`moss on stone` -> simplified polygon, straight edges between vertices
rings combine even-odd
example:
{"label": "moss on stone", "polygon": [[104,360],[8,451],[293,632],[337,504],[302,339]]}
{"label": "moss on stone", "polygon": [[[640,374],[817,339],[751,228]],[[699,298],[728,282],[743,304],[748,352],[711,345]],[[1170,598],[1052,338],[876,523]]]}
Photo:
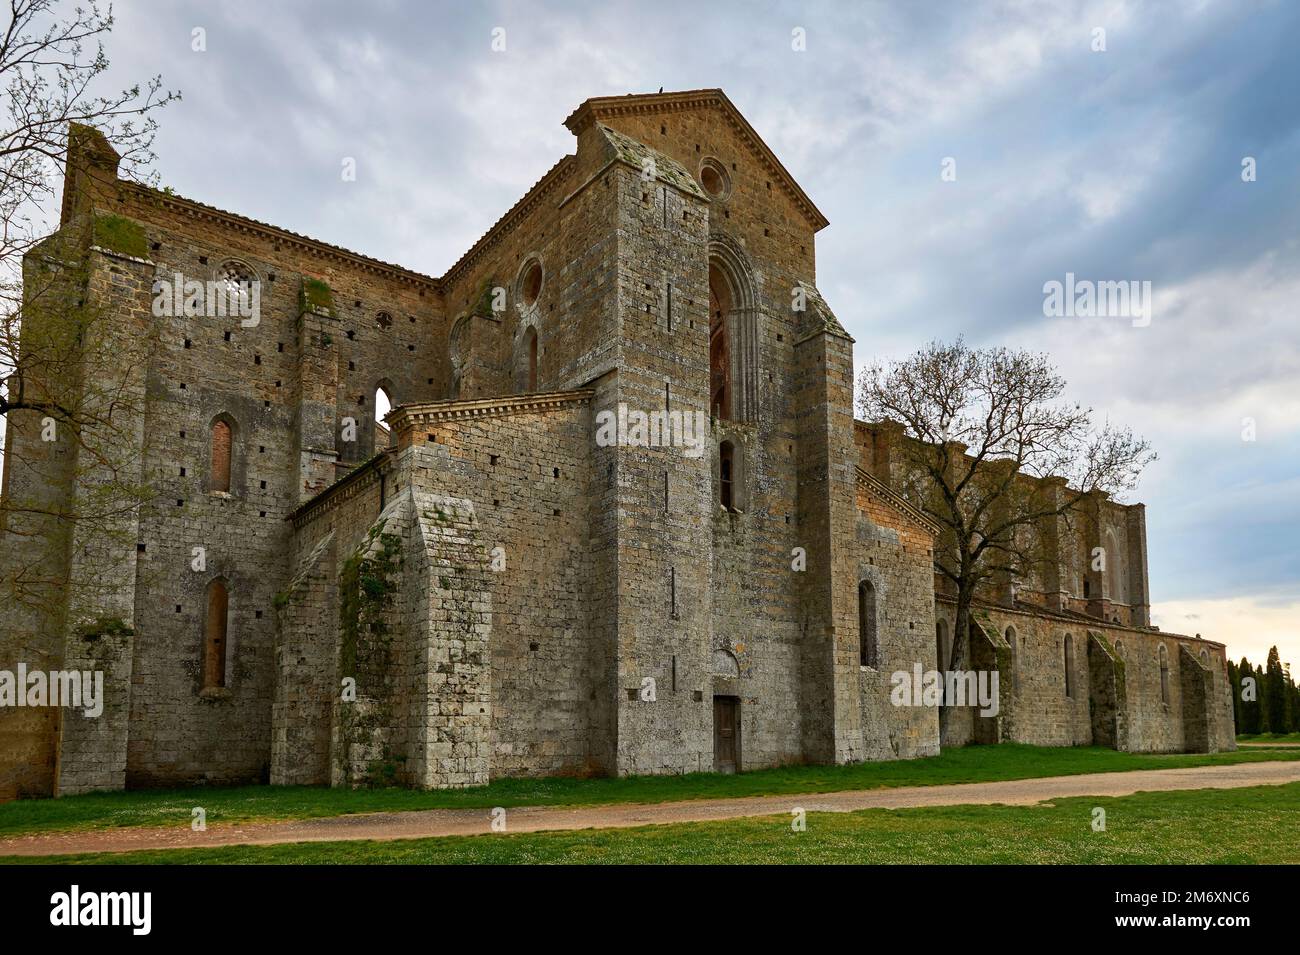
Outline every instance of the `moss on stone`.
{"label": "moss on stone", "polygon": [[[384,522],[371,529],[365,541],[345,563],[340,573],[340,673],[344,676],[356,676],[359,636],[364,632],[382,635],[386,632],[381,614],[391,603],[396,586],[392,578],[401,567],[401,540],[396,534],[383,534]],[[380,546],[376,551],[373,546],[377,539]]]}
{"label": "moss on stone", "polygon": [[74,634],[86,642],[91,642],[107,636],[134,636],[134,630],[119,617],[104,615],[75,628]]}
{"label": "moss on stone", "polygon": [[305,277],[302,282],[299,298],[300,311],[320,311],[333,316],[333,304],[332,291],[327,283],[319,279]]}
{"label": "moss on stone", "polygon": [[92,244],[104,249],[137,258],[144,259],[148,257],[148,242],[142,226],[130,219],[116,215],[105,215],[94,218]]}
{"label": "moss on stone", "polygon": [[470,310],[471,315],[487,318],[498,318],[492,307],[494,295],[494,289],[499,286],[494,277],[489,277],[483,281],[473,305]]}

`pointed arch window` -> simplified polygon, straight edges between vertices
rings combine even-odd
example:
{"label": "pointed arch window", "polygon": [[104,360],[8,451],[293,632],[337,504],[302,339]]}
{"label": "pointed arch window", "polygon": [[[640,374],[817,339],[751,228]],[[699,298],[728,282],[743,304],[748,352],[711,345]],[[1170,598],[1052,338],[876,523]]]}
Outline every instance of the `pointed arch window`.
{"label": "pointed arch window", "polygon": [[538,338],[536,328],[530,326],[525,335],[526,384],[525,391],[529,393],[537,392],[538,387]]}
{"label": "pointed arch window", "polygon": [[859,609],[860,660],[862,666],[874,668],[878,667],[880,651],[877,623],[876,589],[870,580],[862,580],[859,585],[858,591]]}
{"label": "pointed arch window", "polygon": [[393,404],[391,389],[391,384],[386,380],[376,386],[374,397],[374,444],[373,451],[377,452],[391,446],[394,442],[392,432],[385,420],[386,415],[392,410]]}
{"label": "pointed arch window", "polygon": [[1064,638],[1064,672],[1065,694],[1066,698],[1073,698],[1074,694],[1074,648],[1071,634],[1066,634]]}
{"label": "pointed arch window", "polygon": [[719,460],[720,502],[723,509],[732,512],[735,508],[735,464],[734,445],[729,441],[723,441],[719,448]]}
{"label": "pointed arch window", "polygon": [[226,653],[228,633],[229,600],[227,584],[223,578],[217,578],[208,585],[206,596],[207,606],[203,638],[202,679],[202,689],[226,688]]}
{"label": "pointed arch window", "polygon": [[210,430],[210,490],[228,493],[231,487],[231,477],[235,435],[232,423],[227,418],[219,418],[212,422]]}
{"label": "pointed arch window", "polygon": [[732,307],[730,290],[727,282],[717,265],[711,264],[709,270],[710,315],[709,336],[710,374],[710,409],[712,416],[722,420],[731,420],[731,363],[727,317]]}

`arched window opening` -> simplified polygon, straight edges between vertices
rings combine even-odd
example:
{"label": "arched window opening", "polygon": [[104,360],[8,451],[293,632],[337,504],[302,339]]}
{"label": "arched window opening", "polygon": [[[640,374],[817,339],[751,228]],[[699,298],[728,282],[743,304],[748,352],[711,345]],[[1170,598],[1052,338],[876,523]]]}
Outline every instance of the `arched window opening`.
{"label": "arched window opening", "polygon": [[720,444],[719,453],[720,501],[723,509],[730,512],[735,510],[735,474],[734,445],[729,441],[725,441]]}
{"label": "arched window opening", "polygon": [[1116,640],[1114,645],[1115,657],[1122,659],[1123,655],[1123,644],[1121,640]]}
{"label": "arched window opening", "polygon": [[462,390],[462,377],[469,358],[470,349],[470,316],[461,316],[453,325],[449,335],[448,346],[448,354],[451,365],[451,377],[448,390],[448,397],[452,399],[460,399]]}
{"label": "arched window opening", "polygon": [[1162,703],[1168,704],[1169,700],[1169,673],[1168,654],[1165,645],[1161,644],[1158,651],[1158,660],[1159,664],[1161,697]]}
{"label": "arched window opening", "polygon": [[876,594],[874,586],[870,581],[865,580],[860,583],[858,590],[859,606],[860,660],[862,666],[876,668],[879,662],[879,642],[877,628],[876,603]]}
{"label": "arched window opening", "polygon": [[521,275],[519,283],[519,292],[522,303],[526,308],[534,305],[539,297],[543,281],[543,273],[541,265],[536,259],[529,261]]}
{"label": "arched window opening", "polygon": [[211,432],[210,490],[221,492],[229,492],[231,483],[231,474],[233,450],[233,429],[227,421],[218,419],[212,423]]}
{"label": "arched window opening", "polygon": [[1064,655],[1065,697],[1074,698],[1074,650],[1072,636],[1067,633],[1064,638]]}
{"label": "arched window opening", "polygon": [[224,580],[216,579],[210,583],[207,589],[207,608],[204,631],[202,670],[202,689],[224,688],[226,684],[226,653],[228,630],[228,590]]}
{"label": "arched window opening", "polygon": [[1210,660],[1209,655],[1207,650],[1203,649],[1200,652],[1200,659],[1203,664],[1208,668],[1210,665]]}
{"label": "arched window opening", "polygon": [[946,620],[941,618],[936,621],[936,665],[939,672],[946,672],[948,666],[950,650],[949,643],[948,626]]}
{"label": "arched window opening", "polygon": [[386,386],[382,384],[376,387],[374,398],[374,451],[376,452],[392,445],[394,440],[390,427],[386,424],[384,419],[392,409],[392,402],[391,395]]}
{"label": "arched window opening", "polygon": [[538,385],[538,339],[536,329],[531,327],[527,331],[525,337],[526,358],[527,364],[526,392],[531,393],[537,391]]}
{"label": "arched window opening", "polygon": [[731,392],[730,353],[727,324],[727,317],[733,306],[729,285],[718,267],[711,263],[709,270],[710,316],[709,338],[710,360],[710,406],[712,415],[721,420],[731,420]]}

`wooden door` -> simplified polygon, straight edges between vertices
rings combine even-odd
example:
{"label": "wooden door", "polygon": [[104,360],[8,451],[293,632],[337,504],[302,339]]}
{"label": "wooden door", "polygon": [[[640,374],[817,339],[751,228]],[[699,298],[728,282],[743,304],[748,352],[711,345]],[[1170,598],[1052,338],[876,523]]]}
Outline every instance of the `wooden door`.
{"label": "wooden door", "polygon": [[739,704],[738,698],[714,696],[713,700],[714,704],[714,734],[715,772],[736,773],[740,766],[739,722],[738,716]]}

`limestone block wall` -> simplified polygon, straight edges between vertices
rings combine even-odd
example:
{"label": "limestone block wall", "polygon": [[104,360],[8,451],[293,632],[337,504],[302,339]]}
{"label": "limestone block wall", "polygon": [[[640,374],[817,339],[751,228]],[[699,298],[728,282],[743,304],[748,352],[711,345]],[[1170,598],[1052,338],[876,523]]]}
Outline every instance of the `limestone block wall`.
{"label": "limestone block wall", "polygon": [[[1134,752],[1220,751],[1235,748],[1227,684],[1225,650],[1221,644],[1155,631],[1104,625],[1097,622],[982,605],[981,610],[1011,647],[1010,665],[999,677],[1011,690],[1010,700],[1004,695],[1001,738],[1038,745],[1106,745]],[[945,738],[944,745],[962,745],[974,739],[974,728],[959,719],[954,725],[968,727]],[[1068,634],[1073,641],[1071,695],[1066,695],[1064,642]],[[939,618],[952,628],[955,608],[949,600],[938,602]],[[1164,646],[1169,671],[1162,694],[1160,646]],[[1188,735],[1189,724],[1198,728]]]}
{"label": "limestone block wall", "polygon": [[60,713],[55,795],[123,787],[128,754],[128,720],[135,680],[133,663],[141,620],[137,610],[139,512],[136,488],[143,482],[142,451],[147,427],[145,371],[156,343],[150,309],[151,267],[147,260],[92,248],[86,252],[85,313],[89,320],[81,344],[81,357],[88,374],[100,376],[95,388],[85,390],[81,409],[92,417],[77,441],[76,464],[65,500],[76,520],[71,532],[67,573],[63,665],[103,676],[103,711],[92,717],[74,709]]}
{"label": "limestone block wall", "polygon": [[421,492],[470,502],[488,569],[484,585],[491,602],[490,626],[491,722],[491,773],[502,776],[582,773],[607,769],[591,746],[595,676],[592,671],[589,539],[593,505],[589,497],[592,435],[589,392],[486,401],[477,413],[458,414],[454,405],[409,408],[410,430],[400,423],[400,441],[420,450],[407,479]]}
{"label": "limestone block wall", "polygon": [[279,785],[322,784],[330,780],[330,736],[334,705],[341,693],[337,648],[338,620],[338,589],[333,529],[327,529],[323,535],[295,537],[296,547],[307,549],[295,558],[293,575],[287,586],[274,600],[276,616],[275,683],[271,712],[271,753],[270,782]]}
{"label": "limestone block wall", "polygon": [[[364,547],[384,508],[394,465],[389,452],[335,484],[328,492],[295,510],[287,523],[291,544],[287,584],[273,596],[275,635],[275,675],[271,701],[271,783],[328,784],[334,776],[334,759],[339,747],[333,736],[342,699],[342,670],[341,583],[346,563]],[[368,687],[358,686],[359,697]]]}
{"label": "limestone block wall", "polygon": [[[125,785],[250,781],[267,777],[270,742],[273,598],[288,579],[288,533],[282,519],[304,494],[296,423],[305,397],[321,410],[322,430],[307,437],[329,469],[308,479],[315,489],[335,479],[334,461],[345,468],[370,456],[374,447],[374,389],[382,383],[397,402],[444,393],[448,373],[446,354],[425,344],[443,334],[441,293],[435,280],[228,213],[116,179],[110,150],[104,145],[107,165],[91,180],[76,172],[85,158],[73,149],[61,237],[71,237],[85,217],[117,216],[140,230],[148,259],[128,268],[123,257],[112,270],[115,290],[130,269],[144,270],[136,291],[159,347],[143,366],[146,408],[141,478],[157,492],[115,568],[139,568],[133,605],[132,685]],[[219,281],[231,266],[260,285],[258,320],[246,324],[237,318],[158,314],[150,308],[160,283]],[[205,588],[219,577],[231,588],[226,693],[198,694]],[[327,330],[304,340],[322,352],[308,356],[299,328],[301,290],[305,280],[324,279],[332,291]],[[234,430],[231,489],[214,492],[208,483],[211,424],[221,416]],[[309,397],[302,391],[302,367],[320,365],[329,371]],[[52,741],[53,720],[44,719],[42,733]]]}
{"label": "limestone block wall", "polygon": [[[77,446],[73,440],[44,441],[42,415],[33,411],[13,411],[7,416],[5,465],[0,493],[0,668],[14,673],[22,663],[30,670],[58,669],[64,658],[70,525],[54,517],[66,503],[77,472]],[[56,769],[59,710],[24,707],[7,710],[0,722],[0,798],[52,794]],[[37,303],[29,292],[24,319],[25,348],[37,345],[33,338],[49,334],[44,306],[58,313],[84,298],[86,286],[85,252],[71,252],[53,237],[29,252],[23,260],[26,288],[43,290]],[[27,380],[28,392],[52,397],[76,391],[76,382],[60,380]]]}
{"label": "limestone block wall", "polygon": [[933,538],[930,532],[888,502],[872,485],[859,483],[856,537],[857,581],[871,581],[875,592],[877,631],[879,635],[880,654],[878,667],[859,666],[859,690],[861,701],[861,759],[909,758],[939,754],[938,710],[921,705],[897,707],[891,700],[892,675],[902,670],[910,678],[917,663],[923,671],[936,670],[935,612],[932,582]]}
{"label": "limestone block wall", "polygon": [[[294,515],[299,566],[296,591],[287,597],[279,646],[281,663],[275,714],[276,764],[289,780],[296,765],[328,766],[336,783],[407,782],[424,787],[485,783],[491,775],[533,775],[606,770],[592,746],[594,682],[588,587],[590,392],[483,402],[451,402],[402,409],[398,414],[400,449],[357,472]],[[307,608],[345,600],[350,560],[372,558],[359,572],[375,576],[387,535],[391,535],[389,565],[400,554],[400,569],[389,569],[379,590],[389,594],[374,611],[380,628],[356,627],[354,650],[338,622],[320,622]],[[339,702],[340,661],[356,673],[359,707]],[[322,735],[319,714],[329,705],[333,731]],[[313,577],[322,561],[328,565],[320,588]]]}
{"label": "limestone block wall", "polygon": [[[615,515],[617,601],[614,607],[616,719],[615,770],[618,774],[678,773],[713,769],[710,621],[712,442],[706,434],[698,455],[683,445],[663,441],[652,447],[621,445],[614,449]],[[639,169],[621,162],[610,169],[618,215],[618,313],[621,335],[617,374],[607,393],[610,404],[592,409],[617,412],[619,404],[646,414],[668,410],[691,416],[708,410],[707,213],[698,187],[683,189],[661,179],[646,182]],[[667,158],[645,154],[663,177],[674,167]],[[668,284],[674,289],[671,317],[664,298]]]}
{"label": "limestone block wall", "polygon": [[[748,475],[751,494],[743,513],[725,513],[712,497],[709,502],[713,532],[711,668],[715,692],[740,697],[741,768],[752,769],[801,761],[803,752],[801,721],[804,715],[799,674],[802,635],[797,573],[792,567],[798,527],[785,520],[794,508],[787,489],[775,487],[765,493],[759,489],[762,471],[752,465]],[[734,660],[737,678],[732,685],[726,678]],[[746,462],[762,460],[756,453]]]}

